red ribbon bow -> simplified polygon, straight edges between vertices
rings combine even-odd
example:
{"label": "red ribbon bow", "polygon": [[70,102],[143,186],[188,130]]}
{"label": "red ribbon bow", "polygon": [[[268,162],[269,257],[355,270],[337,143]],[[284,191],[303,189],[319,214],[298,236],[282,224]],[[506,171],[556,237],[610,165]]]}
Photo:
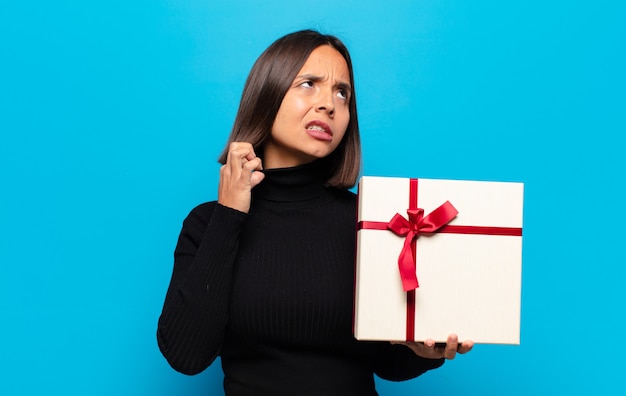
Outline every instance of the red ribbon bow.
{"label": "red ribbon bow", "polygon": [[400,236],[405,236],[404,245],[399,256],[398,261],[399,269],[404,291],[414,290],[419,286],[416,274],[415,247],[414,241],[420,233],[433,233],[456,217],[458,212],[450,202],[446,202],[424,217],[424,210],[420,208],[407,210],[408,220],[398,213],[396,213],[387,226],[391,231]]}

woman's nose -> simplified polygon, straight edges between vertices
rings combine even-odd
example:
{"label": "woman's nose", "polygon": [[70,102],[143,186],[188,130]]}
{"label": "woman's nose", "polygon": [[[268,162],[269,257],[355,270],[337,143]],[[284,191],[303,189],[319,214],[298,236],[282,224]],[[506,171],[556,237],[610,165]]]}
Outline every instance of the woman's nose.
{"label": "woman's nose", "polygon": [[335,107],[332,92],[326,92],[326,90],[322,90],[324,91],[320,91],[318,102],[316,108],[317,111],[323,112],[327,112],[330,116],[334,115]]}

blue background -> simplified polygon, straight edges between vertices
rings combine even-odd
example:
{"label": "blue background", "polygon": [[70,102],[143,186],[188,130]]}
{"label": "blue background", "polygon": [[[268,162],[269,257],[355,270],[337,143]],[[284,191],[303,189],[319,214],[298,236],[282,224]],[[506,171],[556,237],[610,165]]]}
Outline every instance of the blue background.
{"label": "blue background", "polygon": [[221,394],[221,373],[218,363],[194,378],[172,371],[156,347],[155,329],[171,271],[173,250],[183,218],[195,204],[216,198],[218,156],[232,124],[245,78],[256,57],[276,38],[294,30],[314,28],[340,36],[350,48],[354,59],[364,153],[364,173],[370,175],[513,181],[525,182],[522,342],[520,346],[478,345],[475,350],[418,379],[401,383],[379,382],[380,394],[479,395],[618,394],[626,388],[623,357],[624,253],[624,134],[626,130],[626,2],[611,1],[383,1],[370,5],[361,0],[298,2],[122,0],[1,2],[0,8],[0,163],[2,192],[0,196],[0,395],[124,395]]}

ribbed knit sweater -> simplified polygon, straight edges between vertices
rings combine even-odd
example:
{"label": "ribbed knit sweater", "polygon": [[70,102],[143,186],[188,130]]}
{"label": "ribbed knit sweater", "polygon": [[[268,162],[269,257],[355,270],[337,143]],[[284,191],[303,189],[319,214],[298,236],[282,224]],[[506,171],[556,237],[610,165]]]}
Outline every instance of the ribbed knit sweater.
{"label": "ribbed knit sweater", "polygon": [[352,327],[356,210],[356,196],[349,191],[325,186],[326,172],[320,162],[303,166],[265,171],[266,177],[253,191],[250,212],[246,214],[211,201],[194,208],[184,222],[175,251],[174,269],[158,326],[157,337],[160,349],[172,367],[181,373],[196,374],[207,368],[219,354],[225,376],[224,387],[227,396],[262,395],[354,395],[365,396],[376,395],[373,373],[388,380],[403,380],[415,377],[442,364],[443,360],[422,359],[404,346],[386,343],[356,341],[352,335]]}

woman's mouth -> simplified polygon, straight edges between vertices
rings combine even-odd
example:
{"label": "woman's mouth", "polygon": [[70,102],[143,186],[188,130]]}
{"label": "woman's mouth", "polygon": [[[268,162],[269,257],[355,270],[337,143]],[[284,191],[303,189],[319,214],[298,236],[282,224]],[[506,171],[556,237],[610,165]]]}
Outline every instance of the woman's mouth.
{"label": "woman's mouth", "polygon": [[313,121],[306,125],[306,132],[312,137],[318,140],[325,141],[332,141],[332,131],[330,127],[326,123],[319,121]]}

